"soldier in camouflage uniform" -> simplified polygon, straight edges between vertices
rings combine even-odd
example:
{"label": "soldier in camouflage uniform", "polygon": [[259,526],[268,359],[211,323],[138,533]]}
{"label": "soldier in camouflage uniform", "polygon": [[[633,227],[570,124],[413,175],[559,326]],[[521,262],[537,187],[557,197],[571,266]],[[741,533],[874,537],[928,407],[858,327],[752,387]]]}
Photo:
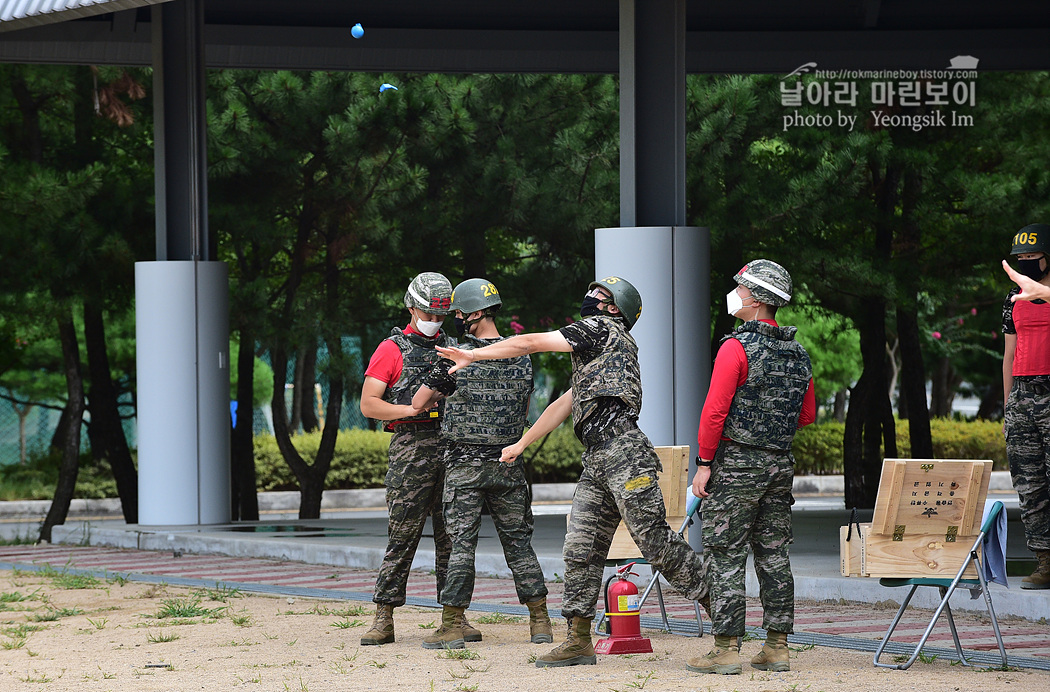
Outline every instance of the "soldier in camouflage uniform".
{"label": "soldier in camouflage uniform", "polygon": [[[453,545],[444,589],[438,595],[443,608],[442,627],[423,639],[423,648],[463,648],[465,639],[460,622],[471,601],[475,579],[475,558],[483,506],[487,505],[513,575],[519,599],[530,611],[530,634],[532,643],[552,643],[552,632],[546,606],[547,587],[535,552],[531,544],[534,524],[529,490],[522,463],[500,463],[502,448],[519,439],[525,428],[529,400],[533,389],[533,371],[530,356],[524,355],[512,359],[485,361],[450,376],[451,361],[443,358],[429,370],[412,403],[425,410],[444,398],[445,409],[441,425],[446,475],[443,501],[445,524]],[[495,286],[485,279],[470,279],[459,284],[453,292],[452,305],[462,349],[479,348],[502,340],[493,317],[503,304]]]}
{"label": "soldier in camouflage uniform", "polygon": [[411,400],[423,376],[439,358],[434,347],[451,343],[439,327],[450,310],[452,286],[442,274],[425,272],[414,277],[403,299],[412,319],[405,329],[394,328],[374,353],[365,374],[360,407],[363,415],[386,423],[384,428],[392,433],[389,449],[389,466],[385,481],[389,518],[387,550],[377,579],[373,600],[377,605],[374,625],[362,636],[361,645],[380,645],[394,642],[393,608],[405,604],[408,574],[428,516],[432,519],[435,544],[435,568],[438,592],[443,588],[451,546],[444,525],[440,502],[444,479],[444,465],[439,453],[439,428],[442,406],[426,411],[413,406]]}
{"label": "soldier in camouflage uniform", "polygon": [[792,278],[779,264],[761,259],[748,264],[733,277],[738,286],[726,296],[728,311],[745,322],[724,340],[717,354],[699,428],[697,470],[692,486],[694,495],[704,498],[701,506],[705,572],[710,580],[710,603],[715,646],[707,655],[689,660],[688,669],[703,673],[740,674],[742,662],[735,639],[745,633],[745,571],[748,547],[752,549],[768,637],[760,653],[750,661],[753,668],[776,671],[789,671],[787,635],[793,631],[794,587],[787,548],[792,540],[791,517],[793,470],[791,443],[798,427],[811,423],[815,417],[815,402],[809,356],[794,338],[796,327],[779,327],[775,320],[776,309],[791,300]]}
{"label": "soldier in camouflage uniform", "polygon": [[442,348],[439,352],[455,361],[454,371],[476,360],[498,359],[546,351],[571,352],[572,371],[571,390],[551,404],[520,441],[504,449],[504,459],[514,459],[530,444],[558,426],[571,413],[576,434],[584,444],[583,469],[576,488],[564,552],[566,567],[563,612],[568,621],[568,637],[565,643],[535,661],[538,667],[596,664],[590,631],[610,543],[622,517],[644,557],[681,593],[693,601],[704,598],[707,591],[699,555],[665,522],[665,507],[657,476],[661,466],[653,447],[637,426],[642,394],[636,344],[629,332],[641,314],[641,299],[636,289],[627,281],[615,276],[591,283],[581,307],[582,320],[550,333],[517,335],[494,345],[470,351]]}
{"label": "soldier in camouflage uniform", "polygon": [[[1022,580],[1022,589],[1050,589],[1050,327],[1050,305],[1042,300],[1013,302],[1021,288],[1012,288],[1004,303],[1003,314],[1004,349],[1003,370],[1004,394],[1004,431],[1009,464],[1014,487],[1019,497],[1022,519],[1028,548],[1036,554],[1037,566],[1033,573]],[[1023,228],[1015,235],[1011,254],[1017,257],[1020,273],[1043,286],[1050,286],[1047,253],[1050,249],[1050,225],[1032,224]]]}

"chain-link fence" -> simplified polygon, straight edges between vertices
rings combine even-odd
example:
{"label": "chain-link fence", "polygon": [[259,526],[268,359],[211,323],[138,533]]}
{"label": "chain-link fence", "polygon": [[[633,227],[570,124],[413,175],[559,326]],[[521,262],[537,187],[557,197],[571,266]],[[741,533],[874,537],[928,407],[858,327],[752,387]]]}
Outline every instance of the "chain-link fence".
{"label": "chain-link fence", "polygon": [[[27,460],[47,453],[61,416],[62,402],[51,402],[43,404],[20,404],[0,397],[0,465],[20,464]],[[356,337],[343,337],[343,352],[350,358],[350,372],[358,374],[346,383],[339,423],[340,430],[369,427],[369,421],[360,414],[359,395],[363,369],[360,339]],[[324,373],[329,361],[328,349],[323,345],[316,350],[316,382],[303,384],[312,395],[302,399],[309,402],[319,423],[324,426],[330,388],[329,379]],[[273,434],[272,408],[267,403],[253,410],[253,427],[255,434]],[[289,360],[285,387],[286,409],[292,411],[295,388],[296,360],[292,356]],[[126,416],[124,424],[129,446],[135,448],[137,444],[135,418]],[[82,451],[88,451],[89,445],[86,427],[82,430]],[[130,402],[122,402],[122,414],[128,416],[132,411]],[[267,353],[260,358],[266,363],[271,364]],[[19,399],[16,392],[9,392],[9,398]]]}

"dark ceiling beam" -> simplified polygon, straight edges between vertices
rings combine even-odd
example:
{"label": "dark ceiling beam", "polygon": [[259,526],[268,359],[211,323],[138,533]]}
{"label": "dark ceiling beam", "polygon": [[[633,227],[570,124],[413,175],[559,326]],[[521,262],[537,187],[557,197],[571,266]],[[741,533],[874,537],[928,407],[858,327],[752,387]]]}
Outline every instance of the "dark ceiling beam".
{"label": "dark ceiling beam", "polygon": [[863,0],[862,6],[863,8],[863,27],[866,29],[873,29],[877,27],[882,4],[881,0]]}
{"label": "dark ceiling beam", "polygon": [[[352,41],[342,29],[311,29],[244,26],[207,26],[205,32],[207,66],[258,69],[457,72],[538,72],[615,73],[619,70],[617,32],[467,31],[388,30],[366,42]],[[804,62],[817,62],[820,69],[887,70],[944,69],[954,55],[971,55],[980,59],[980,70],[1043,70],[1050,67],[1045,48],[1050,42],[1050,29],[907,31],[860,30],[856,31],[688,32],[687,36],[686,70],[691,73],[788,73]],[[123,20],[114,22],[66,23],[5,34],[0,39],[0,62],[23,62],[45,64],[101,64],[150,65],[150,24]]]}

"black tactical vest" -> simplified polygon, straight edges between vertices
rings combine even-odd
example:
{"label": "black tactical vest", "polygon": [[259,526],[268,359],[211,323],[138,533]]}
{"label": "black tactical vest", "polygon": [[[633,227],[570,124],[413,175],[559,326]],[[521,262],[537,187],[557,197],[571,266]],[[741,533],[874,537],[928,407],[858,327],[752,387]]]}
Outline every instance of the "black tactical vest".
{"label": "black tactical vest", "polygon": [[723,435],[737,442],[762,448],[786,451],[790,449],[796,431],[803,402],[812,374],[811,363],[807,352],[794,338],[797,327],[778,327],[756,320],[746,322],[725,338],[735,338],[742,344],[747,358],[748,374],[745,382],[737,388],[724,424]]}
{"label": "black tactical vest", "polygon": [[[530,395],[533,389],[533,371],[531,359],[527,354],[518,358],[477,361],[455,373],[456,391],[446,400],[441,426],[442,435],[457,442],[482,445],[507,445],[517,441],[524,431]],[[459,346],[464,349],[481,348],[493,342],[478,339],[466,334],[466,341]]]}
{"label": "black tactical vest", "polygon": [[[432,339],[415,334],[406,334],[399,328],[394,327],[388,339],[396,344],[401,352],[403,361],[400,379],[385,391],[383,398],[387,402],[399,405],[409,405],[420,385],[423,376],[441,357],[435,349],[436,346],[446,346],[450,341],[442,330],[437,337]],[[401,419],[393,422],[438,422],[443,412],[443,402],[439,402],[437,406],[416,416]],[[391,423],[386,428],[390,429]]]}
{"label": "black tactical vest", "polygon": [[579,431],[581,423],[593,412],[597,400],[604,396],[620,398],[636,418],[640,411],[642,402],[642,393],[637,345],[622,319],[601,315],[584,318],[587,320],[598,320],[608,328],[608,340],[598,355],[588,362],[574,352],[571,356],[572,370],[571,384],[572,388],[572,412],[574,427]]}

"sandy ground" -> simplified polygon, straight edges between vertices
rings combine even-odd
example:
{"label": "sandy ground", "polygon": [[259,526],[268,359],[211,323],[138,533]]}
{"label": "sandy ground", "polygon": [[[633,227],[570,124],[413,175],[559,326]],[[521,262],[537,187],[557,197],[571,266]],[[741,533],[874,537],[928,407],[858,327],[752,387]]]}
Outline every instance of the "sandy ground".
{"label": "sandy ground", "polygon": [[[713,641],[649,631],[654,654],[600,657],[598,665],[538,670],[532,661],[552,646],[530,644],[526,619],[470,612],[471,621],[484,632],[484,640],[456,653],[422,649],[421,639],[439,623],[439,611],[408,607],[395,610],[397,641],[391,645],[362,647],[358,644],[374,613],[370,603],[250,595],[228,590],[200,590],[71,576],[61,573],[0,572],[0,690],[253,690],[266,691],[391,690],[452,692],[586,690],[591,691],[672,690],[790,692],[905,690],[952,692],[974,690],[1024,692],[1050,691],[1050,674],[1037,671],[973,670],[938,660],[901,671],[873,668],[870,654],[820,647],[794,651],[791,672],[769,673],[745,668],[739,676],[697,675],[684,669],[685,660],[708,651]],[[748,641],[742,647],[745,660],[758,652],[762,642]],[[555,643],[564,639],[565,621],[555,620]]]}

